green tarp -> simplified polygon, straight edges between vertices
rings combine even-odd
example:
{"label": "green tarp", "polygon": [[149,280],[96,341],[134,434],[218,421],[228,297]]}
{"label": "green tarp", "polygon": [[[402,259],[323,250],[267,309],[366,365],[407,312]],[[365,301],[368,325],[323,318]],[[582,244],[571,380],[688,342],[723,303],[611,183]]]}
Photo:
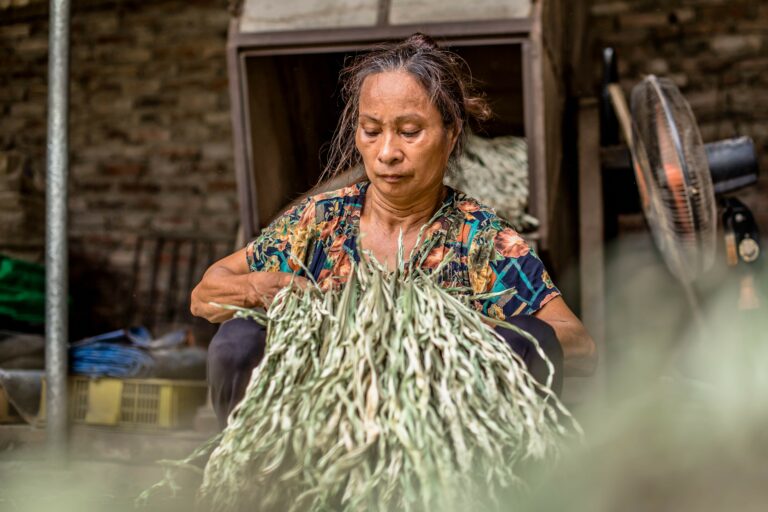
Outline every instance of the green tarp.
{"label": "green tarp", "polygon": [[44,323],[45,315],[45,270],[43,265],[36,264],[14,259],[0,254],[0,323],[5,319],[37,325]]}

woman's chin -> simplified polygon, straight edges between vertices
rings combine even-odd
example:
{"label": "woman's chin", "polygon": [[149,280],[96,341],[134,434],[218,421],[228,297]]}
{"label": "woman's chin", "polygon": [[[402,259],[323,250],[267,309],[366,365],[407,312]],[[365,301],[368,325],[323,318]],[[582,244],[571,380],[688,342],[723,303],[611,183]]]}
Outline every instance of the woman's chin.
{"label": "woman's chin", "polygon": [[420,203],[428,197],[432,197],[435,193],[435,188],[426,184],[415,182],[412,177],[406,177],[395,179],[383,179],[379,176],[370,181],[377,193],[387,197],[390,201],[395,200],[400,204],[413,204]]}
{"label": "woman's chin", "polygon": [[412,193],[412,184],[410,178],[404,177],[393,178],[387,177],[388,178],[376,177],[371,183],[380,191],[384,193],[391,194],[400,195]]}

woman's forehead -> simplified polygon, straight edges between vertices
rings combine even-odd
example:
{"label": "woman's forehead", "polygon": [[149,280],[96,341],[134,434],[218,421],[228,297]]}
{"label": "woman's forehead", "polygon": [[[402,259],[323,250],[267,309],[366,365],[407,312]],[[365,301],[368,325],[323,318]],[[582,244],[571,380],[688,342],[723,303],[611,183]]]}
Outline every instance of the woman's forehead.
{"label": "woman's forehead", "polygon": [[360,91],[359,106],[361,116],[365,114],[369,116],[377,117],[375,113],[394,115],[394,117],[401,117],[407,113],[415,113],[425,117],[438,113],[436,108],[431,102],[427,93],[423,87],[414,76],[405,71],[389,71],[371,75],[365,78]]}

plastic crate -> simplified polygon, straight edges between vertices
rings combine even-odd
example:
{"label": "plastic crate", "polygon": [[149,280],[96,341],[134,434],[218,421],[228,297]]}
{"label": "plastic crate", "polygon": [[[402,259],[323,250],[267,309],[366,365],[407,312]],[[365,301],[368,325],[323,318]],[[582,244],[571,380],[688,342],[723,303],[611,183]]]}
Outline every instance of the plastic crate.
{"label": "plastic crate", "polygon": [[[74,423],[128,427],[170,429],[191,427],[198,408],[206,404],[207,388],[205,381],[184,381],[157,379],[130,379],[70,377],[68,382],[69,416]],[[40,417],[44,420],[45,389],[44,385]]]}
{"label": "plastic crate", "polygon": [[19,423],[24,421],[10,402],[4,389],[0,386],[0,424],[7,423]]}

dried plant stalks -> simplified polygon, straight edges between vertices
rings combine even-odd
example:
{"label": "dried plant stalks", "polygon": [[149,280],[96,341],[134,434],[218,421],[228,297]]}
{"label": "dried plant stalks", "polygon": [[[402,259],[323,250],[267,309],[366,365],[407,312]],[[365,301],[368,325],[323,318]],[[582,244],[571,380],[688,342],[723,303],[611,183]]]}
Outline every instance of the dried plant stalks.
{"label": "dried plant stalks", "polygon": [[[369,261],[357,266],[341,292],[321,292],[315,285],[303,289],[293,284],[279,292],[267,314],[240,309],[237,316],[249,316],[268,325],[267,349],[263,362],[255,369],[243,401],[236,407],[205,469],[199,498],[211,511],[262,510],[456,510],[492,501],[521,483],[520,472],[522,461],[555,459],[565,438],[581,430],[548,386],[537,383],[526,370],[523,362],[485,322],[489,320],[466,305],[464,290],[447,291],[422,271],[389,273]],[[524,333],[543,355],[535,339]]]}

